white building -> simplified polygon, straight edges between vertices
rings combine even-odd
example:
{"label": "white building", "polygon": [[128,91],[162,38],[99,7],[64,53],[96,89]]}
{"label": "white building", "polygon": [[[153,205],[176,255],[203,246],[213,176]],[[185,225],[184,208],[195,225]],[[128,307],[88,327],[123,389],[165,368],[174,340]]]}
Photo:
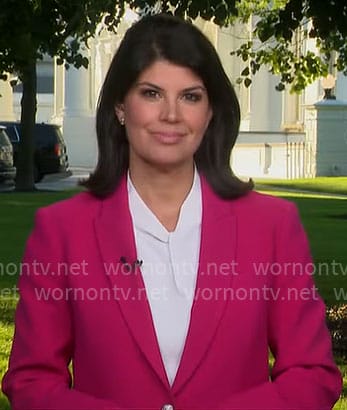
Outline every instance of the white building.
{"label": "white building", "polygon": [[[337,100],[322,100],[323,90],[319,81],[308,87],[301,96],[291,95],[288,91],[280,92],[274,90],[278,80],[263,68],[254,78],[251,86],[247,88],[243,85],[235,85],[242,111],[241,131],[231,159],[232,165],[236,173],[253,177],[276,177],[283,178],[312,177],[320,175],[347,175],[347,78],[338,73],[335,91]],[[76,167],[94,167],[97,157],[96,139],[94,123],[95,109],[100,88],[112,57],[124,32],[136,16],[128,12],[116,36],[101,27],[95,39],[91,39],[89,48],[84,51],[89,60],[89,69],[69,69],[56,65],[54,60],[48,59],[38,64],[38,103],[37,122],[61,123],[68,148],[70,165]],[[234,85],[245,65],[239,58],[230,56],[230,51],[235,50],[243,39],[249,35],[249,27],[236,25],[231,28],[219,28],[211,23],[199,19],[196,24],[205,32],[217,49],[227,73]],[[0,119],[20,119],[20,87],[15,87],[13,94],[10,84],[0,81]],[[307,43],[304,47],[313,48],[312,44]]]}

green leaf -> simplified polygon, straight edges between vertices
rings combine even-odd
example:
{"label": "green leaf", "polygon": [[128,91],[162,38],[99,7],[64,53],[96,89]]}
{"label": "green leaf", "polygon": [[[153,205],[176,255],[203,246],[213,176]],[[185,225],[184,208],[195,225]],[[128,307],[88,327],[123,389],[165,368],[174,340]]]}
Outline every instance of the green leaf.
{"label": "green leaf", "polygon": [[248,87],[252,84],[252,80],[249,78],[245,78],[244,80],[244,84],[246,88],[250,88]]}
{"label": "green leaf", "polygon": [[275,86],[275,89],[278,91],[284,91],[285,89],[285,84],[281,82]]}
{"label": "green leaf", "polygon": [[249,67],[248,66],[244,68],[241,73],[242,76],[248,76],[250,73]]}

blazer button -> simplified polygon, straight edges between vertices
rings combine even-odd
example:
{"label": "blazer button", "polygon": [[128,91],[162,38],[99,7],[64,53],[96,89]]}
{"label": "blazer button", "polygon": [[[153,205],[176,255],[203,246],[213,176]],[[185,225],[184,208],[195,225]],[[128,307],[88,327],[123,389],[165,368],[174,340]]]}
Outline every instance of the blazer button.
{"label": "blazer button", "polygon": [[161,410],[174,410],[174,407],[170,404],[165,404],[163,405]]}

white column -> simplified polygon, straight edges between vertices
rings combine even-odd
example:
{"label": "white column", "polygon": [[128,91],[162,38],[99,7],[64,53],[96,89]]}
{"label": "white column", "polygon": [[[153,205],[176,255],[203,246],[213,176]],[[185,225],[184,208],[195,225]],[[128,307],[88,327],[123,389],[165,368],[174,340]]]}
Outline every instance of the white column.
{"label": "white column", "polygon": [[218,26],[211,22],[205,20],[200,17],[199,16],[196,20],[195,18],[194,25],[195,25],[199,28],[210,41],[214,46],[216,48],[218,48],[217,42],[217,38],[218,34],[217,35],[218,30]]}
{"label": "white column", "polygon": [[[321,85],[321,81],[318,80],[314,82],[306,87],[303,93],[303,104],[306,106],[315,104],[319,100],[323,97],[324,91]],[[310,51],[314,53],[319,54],[319,50],[317,48],[316,44],[316,40],[312,38],[307,38],[303,44],[303,53]],[[307,30],[310,31],[312,27],[312,22],[310,21],[307,25]]]}
{"label": "white column", "polygon": [[61,124],[63,120],[64,108],[64,100],[65,84],[64,86],[65,78],[65,70],[63,65],[58,65],[55,58],[54,60],[54,102],[52,122]]}
{"label": "white column", "polygon": [[93,61],[94,71],[94,106],[95,106],[103,83],[108,70],[115,51],[114,46],[118,46],[119,42],[119,36],[113,35],[103,32],[102,35],[94,44],[93,51],[94,63]]}
{"label": "white column", "polygon": [[241,73],[246,66],[244,62],[238,57],[231,55],[231,51],[238,49],[245,39],[250,38],[251,25],[234,22],[236,23],[227,27],[218,28],[217,35],[217,50],[225,71],[229,78],[234,88],[239,100],[241,112],[241,123],[240,128],[245,131],[249,131],[250,115],[250,89],[245,87],[244,84],[239,84],[235,81],[240,77]]}
{"label": "white column", "polygon": [[87,70],[83,67],[77,69],[71,66],[70,68],[65,71],[65,114],[68,116],[87,116],[91,114],[90,88],[90,84],[89,79],[90,75],[89,68]]}
{"label": "white column", "polygon": [[0,80],[0,119],[4,121],[13,121],[15,120],[15,116],[13,108],[13,90],[11,86],[9,81],[6,81]]}
{"label": "white column", "polygon": [[[92,109],[91,98],[91,84],[90,65],[86,70],[83,66],[79,69],[72,67],[65,71],[64,113],[63,124],[63,129],[64,135],[67,145],[70,167],[83,167],[94,168],[97,157],[97,149],[95,127],[95,115]],[[85,56],[89,57],[87,50],[85,50]]]}
{"label": "white column", "polygon": [[276,91],[275,87],[278,82],[278,78],[268,72],[266,68],[261,68],[259,72],[254,76],[250,91],[251,95],[250,99],[251,103],[250,124],[250,131],[277,131],[281,130],[282,114],[282,92]]}
{"label": "white column", "polygon": [[335,89],[336,95],[337,100],[341,100],[342,101],[347,102],[347,76],[342,73],[338,73],[337,78]]}
{"label": "white column", "polygon": [[[274,75],[269,72],[267,67],[261,67],[252,79],[252,83],[250,87],[250,131],[281,131],[282,115],[282,106],[283,102],[282,93],[276,90],[275,88],[279,81],[279,77]],[[253,29],[257,23],[259,19],[254,16],[250,24],[250,28]],[[254,48],[257,49],[260,45],[259,40],[254,40]]]}
{"label": "white column", "polygon": [[290,93],[290,89],[286,89],[283,93],[283,100],[282,123],[281,130],[288,132],[294,131],[295,132],[303,132],[305,125],[304,126],[305,116],[305,111],[303,103],[304,102],[304,98],[303,94]]}

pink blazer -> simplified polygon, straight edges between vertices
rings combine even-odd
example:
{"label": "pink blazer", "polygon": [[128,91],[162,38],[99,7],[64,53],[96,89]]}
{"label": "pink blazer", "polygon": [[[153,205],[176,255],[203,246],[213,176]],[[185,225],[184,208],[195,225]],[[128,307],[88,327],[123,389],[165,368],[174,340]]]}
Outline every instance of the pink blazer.
{"label": "pink blazer", "polygon": [[[125,177],[115,193],[103,200],[86,193],[39,210],[34,229],[27,243],[19,285],[21,298],[16,313],[16,329],[8,371],[3,381],[3,390],[9,398],[14,410],[53,409],[57,410],[146,409],[170,409],[164,405],[169,403],[175,409],[331,409],[341,390],[341,376],[333,361],[330,338],[325,323],[325,307],[315,291],[309,267],[311,262],[307,240],[294,205],[287,201],[253,192],[238,200],[224,200],[215,195],[202,178],[203,210],[201,248],[196,292],[192,309],[190,326],[181,362],[173,386],[169,386],[158,345],[139,267],[133,263],[137,258],[131,221]],[[268,363],[268,348],[272,351],[275,361],[270,375]],[[130,268],[119,262],[121,257],[130,262]],[[72,358],[73,380],[67,367]]]}

